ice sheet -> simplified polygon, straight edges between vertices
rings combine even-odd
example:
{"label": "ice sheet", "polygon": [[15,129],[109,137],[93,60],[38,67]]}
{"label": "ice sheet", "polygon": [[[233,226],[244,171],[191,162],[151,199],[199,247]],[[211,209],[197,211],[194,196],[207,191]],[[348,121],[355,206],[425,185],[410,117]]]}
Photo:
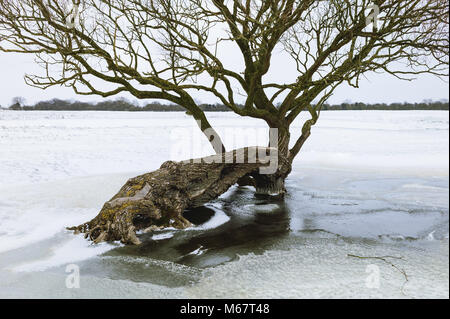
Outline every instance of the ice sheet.
{"label": "ice sheet", "polygon": [[[147,244],[140,248],[119,247],[107,244],[93,247],[80,236],[73,236],[65,227],[79,224],[95,216],[105,201],[111,198],[128,178],[157,168],[167,159],[181,160],[210,154],[211,150],[192,118],[182,113],[70,112],[20,112],[0,111],[0,297],[11,297],[310,297],[448,297],[448,197],[449,129],[448,112],[408,111],[324,112],[310,139],[295,162],[293,171],[286,183],[290,193],[284,203],[257,202],[248,188],[232,189],[211,205],[215,212],[211,219],[187,232],[171,231],[150,236]],[[228,149],[254,144],[265,145],[267,127],[260,121],[241,119],[230,113],[212,113],[207,116],[218,131],[224,133]],[[381,264],[382,282],[380,289],[369,290],[365,287],[366,263],[346,258],[346,254],[354,252],[362,255],[395,254],[405,256],[404,266],[414,278],[405,287],[406,296],[401,292],[402,276]],[[72,263],[82,265],[82,290],[69,292],[64,286],[66,265]],[[299,121],[293,128],[293,140],[301,132]],[[246,132],[248,136],[241,138],[232,132]],[[49,283],[45,289],[39,289],[42,281]]]}

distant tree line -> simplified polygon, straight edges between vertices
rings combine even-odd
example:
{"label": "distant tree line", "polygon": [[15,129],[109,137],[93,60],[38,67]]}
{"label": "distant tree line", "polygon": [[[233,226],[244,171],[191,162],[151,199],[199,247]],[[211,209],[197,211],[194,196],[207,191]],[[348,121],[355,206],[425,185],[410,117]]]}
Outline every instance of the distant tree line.
{"label": "distant tree line", "polygon": [[[28,106],[24,105],[24,99],[20,97],[15,97],[9,109],[12,110],[38,111],[117,111],[140,112],[156,111],[161,112],[186,111],[181,106],[173,104],[165,104],[154,102],[148,104],[144,106],[140,106],[125,99],[109,100],[96,103],[92,103],[54,99],[47,101],[41,101],[32,106]],[[343,103],[335,105],[324,104],[321,110],[415,110],[449,110],[449,101],[425,101],[420,103],[393,103],[389,104],[381,103],[373,104],[359,103]],[[218,104],[201,104],[201,109],[208,112],[215,111],[231,111],[226,106]]]}
{"label": "distant tree line", "polygon": [[354,103],[342,103],[338,105],[333,105],[325,104],[322,108],[322,110],[444,110],[449,111],[449,102],[436,101],[436,102],[428,101],[430,102],[412,103],[394,103],[388,104],[382,103],[370,104],[360,103],[362,102]]}
{"label": "distant tree line", "polygon": [[[32,106],[25,106],[17,102],[17,98],[15,98],[13,104],[8,108],[11,110],[40,111],[118,111],[138,112],[147,111],[156,111],[161,112],[165,111],[169,112],[178,111],[187,111],[179,105],[173,104],[165,104],[154,102],[148,104],[144,106],[140,106],[133,102],[124,99],[108,100],[96,103],[91,103],[85,102],[54,99],[47,101],[41,101]],[[229,111],[229,109],[223,105],[204,104],[200,107],[205,111]]]}

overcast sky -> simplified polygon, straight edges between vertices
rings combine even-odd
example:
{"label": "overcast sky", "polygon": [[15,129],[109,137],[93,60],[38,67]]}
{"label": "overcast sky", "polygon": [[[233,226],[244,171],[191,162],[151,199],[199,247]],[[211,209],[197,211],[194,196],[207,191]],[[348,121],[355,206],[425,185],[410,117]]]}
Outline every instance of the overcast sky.
{"label": "overcast sky", "polygon": [[[373,103],[381,102],[385,103],[398,102],[420,102],[427,99],[438,100],[449,98],[449,86],[447,82],[430,75],[425,75],[412,82],[398,80],[390,76],[386,75],[370,74],[367,80],[361,81],[360,88],[356,89],[346,86],[339,88],[329,100],[330,103],[340,103],[346,101]],[[34,63],[32,55],[12,54],[0,53],[0,68],[2,75],[0,78],[0,105],[6,107],[10,105],[13,98],[17,96],[23,96],[29,105],[33,104],[41,100],[47,100],[55,98],[66,99],[77,99],[85,101],[97,101],[102,98],[92,96],[84,97],[76,96],[71,89],[59,87],[43,90],[27,86],[24,82],[23,76],[27,73],[35,74],[40,72],[39,67]],[[276,69],[278,70],[277,78],[281,79],[286,72],[289,72],[289,67],[283,67],[283,61],[277,61]],[[205,95],[199,95],[194,97],[203,102],[211,103],[216,101]]]}

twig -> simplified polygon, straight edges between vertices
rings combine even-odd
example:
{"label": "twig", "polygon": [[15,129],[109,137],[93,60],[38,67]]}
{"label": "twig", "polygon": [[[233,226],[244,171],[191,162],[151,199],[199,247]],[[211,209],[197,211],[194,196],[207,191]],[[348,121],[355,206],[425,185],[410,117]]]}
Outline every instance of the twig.
{"label": "twig", "polygon": [[381,260],[393,267],[403,275],[405,279],[405,281],[402,286],[401,291],[405,296],[404,289],[404,287],[409,280],[409,278],[405,270],[399,267],[387,259],[389,258],[401,260],[405,260],[404,259],[403,257],[391,256],[371,256],[365,257],[367,256],[361,256],[350,254],[348,254],[348,257],[351,257],[361,259],[372,259]]}

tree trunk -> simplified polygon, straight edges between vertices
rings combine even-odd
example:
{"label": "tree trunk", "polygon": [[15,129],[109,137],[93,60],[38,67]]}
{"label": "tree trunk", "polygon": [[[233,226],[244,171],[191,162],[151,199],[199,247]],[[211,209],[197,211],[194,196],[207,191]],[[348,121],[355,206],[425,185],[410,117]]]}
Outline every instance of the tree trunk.
{"label": "tree trunk", "polygon": [[270,142],[270,146],[277,149],[278,154],[277,155],[278,159],[276,172],[272,174],[258,174],[258,172],[253,172],[251,175],[254,181],[254,184],[257,194],[266,195],[284,195],[286,191],[285,186],[285,180],[291,171],[292,169],[292,160],[289,154],[289,147],[290,137],[289,128],[279,127],[271,127],[277,130],[271,133]]}
{"label": "tree trunk", "polygon": [[99,214],[92,220],[79,226],[67,228],[78,233],[85,233],[85,237],[97,243],[104,241],[120,241],[126,244],[141,244],[136,235],[136,231],[142,231],[147,232],[168,227],[183,229],[192,226],[190,222],[183,217],[184,210],[202,205],[218,197],[244,177],[252,176],[262,184],[264,175],[259,171],[268,166],[266,157],[263,161],[260,155],[278,151],[276,149],[265,147],[252,147],[198,159],[181,162],[167,161],[156,171],[130,179],[111,200],[105,203]]}

